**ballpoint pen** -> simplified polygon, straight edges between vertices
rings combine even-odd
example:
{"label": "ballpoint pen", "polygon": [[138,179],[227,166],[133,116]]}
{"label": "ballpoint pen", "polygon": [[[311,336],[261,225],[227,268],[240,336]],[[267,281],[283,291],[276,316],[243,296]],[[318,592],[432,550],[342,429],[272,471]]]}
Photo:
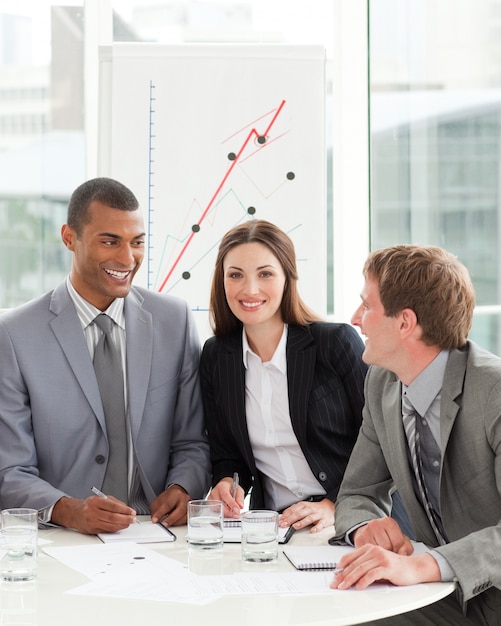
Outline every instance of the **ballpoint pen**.
{"label": "ballpoint pen", "polygon": [[233,475],[232,492],[232,498],[235,499],[236,497],[237,489],[239,485],[239,476],[237,472],[236,471]]}
{"label": "ballpoint pen", "polygon": [[[106,499],[108,499],[108,496],[96,487],[94,485],[91,489],[91,491],[97,496]],[[136,523],[139,521],[136,519],[134,519],[134,523]]]}
{"label": "ballpoint pen", "polygon": [[106,499],[108,499],[108,496],[98,489],[97,487],[93,486],[91,489],[92,492],[99,497]]}

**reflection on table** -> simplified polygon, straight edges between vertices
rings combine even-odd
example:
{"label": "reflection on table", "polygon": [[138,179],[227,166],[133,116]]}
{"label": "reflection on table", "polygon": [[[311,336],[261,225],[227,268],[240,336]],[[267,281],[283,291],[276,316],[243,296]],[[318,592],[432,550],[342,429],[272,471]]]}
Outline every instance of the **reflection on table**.
{"label": "reflection on table", "polygon": [[[232,596],[217,599],[207,604],[199,605],[118,598],[73,595],[67,592],[89,582],[88,578],[44,553],[42,544],[40,551],[37,581],[32,583],[0,583],[0,625],[46,626],[119,625],[141,623],[153,620],[155,624],[194,624],[201,621],[206,626],[221,626],[221,622],[237,621],[240,626],[280,626],[284,625],[305,626],[346,626],[408,611],[439,600],[453,591],[454,583],[429,583],[391,591],[372,589],[368,590],[290,595],[264,594]],[[278,560],[273,563],[245,563],[240,560],[240,544],[226,544],[221,552],[213,554],[197,554],[187,548],[185,527],[173,528],[178,539],[173,543],[151,544],[147,547],[185,564],[191,572],[203,576],[230,574],[241,572],[292,572],[296,571],[283,554],[281,545]],[[52,542],[47,546],[94,546],[100,543],[98,538],[86,536],[64,529],[40,530],[40,538]],[[315,535],[305,531],[295,533],[290,541],[294,545],[324,545],[333,534],[332,528]]]}

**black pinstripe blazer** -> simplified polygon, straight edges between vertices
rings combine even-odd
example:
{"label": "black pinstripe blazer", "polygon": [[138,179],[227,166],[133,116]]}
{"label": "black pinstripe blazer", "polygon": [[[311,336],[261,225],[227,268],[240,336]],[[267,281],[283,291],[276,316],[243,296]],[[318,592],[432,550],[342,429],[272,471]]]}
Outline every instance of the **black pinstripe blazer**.
{"label": "black pinstripe blazer", "polygon": [[[348,324],[318,322],[305,327],[289,326],[286,350],[289,406],[292,426],[300,446],[313,473],[331,500],[335,500],[348,460],[359,430],[364,399],[363,386],[367,368],[361,358],[364,346],[356,330]],[[228,337],[207,339],[203,349],[200,363],[202,392],[213,467],[213,486],[222,478],[239,473],[240,483],[246,492],[252,487],[250,508],[265,508],[261,477],[256,467],[247,428],[245,405],[245,369],[243,364],[242,331],[238,330]]]}

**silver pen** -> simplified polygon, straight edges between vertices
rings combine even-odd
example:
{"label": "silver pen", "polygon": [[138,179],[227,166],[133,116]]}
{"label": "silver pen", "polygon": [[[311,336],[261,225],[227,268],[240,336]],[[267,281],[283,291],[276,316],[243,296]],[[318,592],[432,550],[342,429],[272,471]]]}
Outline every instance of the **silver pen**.
{"label": "silver pen", "polygon": [[[108,496],[96,487],[94,485],[91,489],[91,491],[97,496],[106,499],[108,499]],[[133,523],[139,523],[137,519],[135,518]]]}
{"label": "silver pen", "polygon": [[93,486],[91,489],[92,492],[99,497],[106,499],[108,499],[108,496],[98,489],[97,487]]}
{"label": "silver pen", "polygon": [[238,485],[239,487],[239,476],[237,472],[236,471],[233,475],[232,492],[232,497],[235,501]]}

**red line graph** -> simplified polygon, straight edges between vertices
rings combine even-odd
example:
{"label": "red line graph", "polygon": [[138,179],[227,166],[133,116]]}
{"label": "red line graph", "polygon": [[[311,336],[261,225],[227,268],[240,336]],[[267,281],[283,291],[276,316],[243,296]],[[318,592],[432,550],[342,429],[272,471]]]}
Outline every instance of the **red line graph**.
{"label": "red line graph", "polygon": [[[203,211],[196,225],[201,225],[214,203],[228,179],[250,141],[254,138],[262,136],[266,137],[277,119],[285,104],[285,100],[283,100],[278,107],[267,127],[263,133],[258,133],[254,127],[250,130],[242,145],[236,154],[224,176],[215,191],[209,202]],[[187,239],[160,286],[158,291],[162,292],[184,254],[190,245],[196,233],[192,232]]]}

